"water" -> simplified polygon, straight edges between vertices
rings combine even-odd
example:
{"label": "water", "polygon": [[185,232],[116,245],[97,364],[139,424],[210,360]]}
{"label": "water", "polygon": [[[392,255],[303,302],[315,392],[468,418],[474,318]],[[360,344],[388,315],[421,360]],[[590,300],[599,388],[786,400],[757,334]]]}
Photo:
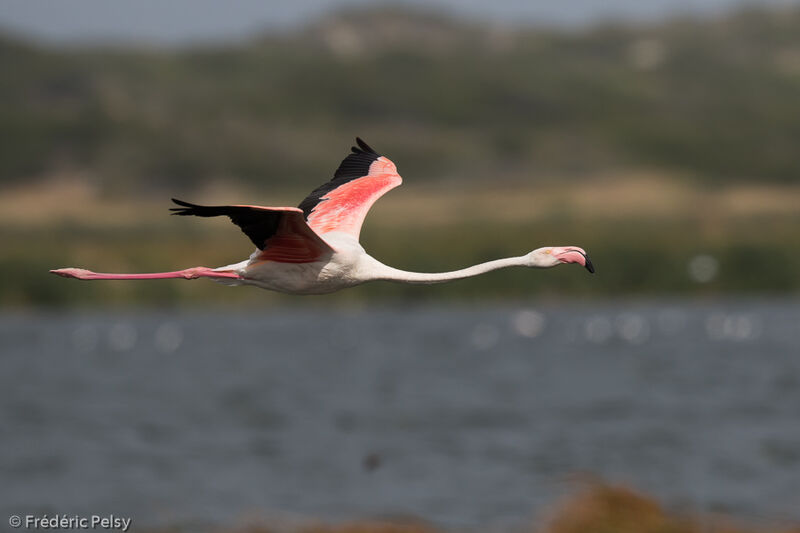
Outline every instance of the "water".
{"label": "water", "polygon": [[571,480],[581,472],[632,485],[681,510],[724,512],[750,520],[800,520],[800,301],[765,301],[716,304],[588,304],[576,307],[495,307],[478,310],[439,308],[274,311],[225,314],[78,314],[0,315],[0,413],[2,417],[0,515],[39,513],[117,514],[132,517],[137,525],[231,525],[245,517],[310,516],[330,519],[411,514],[451,527],[524,524],[575,488]]}

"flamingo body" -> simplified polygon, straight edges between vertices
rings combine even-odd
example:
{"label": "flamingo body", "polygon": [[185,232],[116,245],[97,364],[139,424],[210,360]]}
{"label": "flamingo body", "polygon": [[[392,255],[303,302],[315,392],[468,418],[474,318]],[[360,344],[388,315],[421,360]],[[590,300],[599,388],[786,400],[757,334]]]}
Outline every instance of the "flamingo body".
{"label": "flamingo body", "polygon": [[174,215],[208,217],[227,216],[251,239],[258,249],[245,261],[217,268],[196,267],[178,271],[146,274],[103,274],[77,268],[51,270],[53,274],[85,280],[131,280],[175,278],[192,279],[205,277],[230,285],[248,284],[275,291],[293,294],[326,294],[369,281],[382,280],[426,284],[457,280],[512,266],[547,268],[566,263],[578,263],[594,273],[594,267],[583,249],[576,247],[542,247],[522,256],[495,260],[451,272],[435,273],[408,272],[387,266],[370,256],[359,243],[360,230],[367,213],[376,200],[403,182],[393,162],[357,138],[357,147],[344,159],[331,180],[316,189],[296,207],[268,207],[245,205],[219,206],[202,206],[174,199],[178,207],[172,209]]}

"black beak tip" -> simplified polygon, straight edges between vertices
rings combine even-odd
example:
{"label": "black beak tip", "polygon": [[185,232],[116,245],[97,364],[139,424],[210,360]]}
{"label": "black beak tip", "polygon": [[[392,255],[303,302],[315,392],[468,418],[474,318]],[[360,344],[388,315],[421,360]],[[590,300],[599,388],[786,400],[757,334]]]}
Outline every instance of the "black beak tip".
{"label": "black beak tip", "polygon": [[594,266],[593,265],[591,261],[587,256],[586,259],[585,267],[590,273],[594,274],[595,272]]}

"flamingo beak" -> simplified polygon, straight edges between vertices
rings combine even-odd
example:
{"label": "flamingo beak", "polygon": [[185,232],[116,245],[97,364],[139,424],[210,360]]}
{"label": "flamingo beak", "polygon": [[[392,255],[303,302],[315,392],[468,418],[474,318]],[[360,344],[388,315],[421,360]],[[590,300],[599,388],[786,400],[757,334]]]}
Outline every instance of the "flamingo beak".
{"label": "flamingo beak", "polygon": [[585,267],[590,273],[594,274],[595,270],[593,265],[589,257],[585,255]]}
{"label": "flamingo beak", "polygon": [[584,250],[576,247],[569,247],[567,248],[559,248],[553,249],[554,256],[564,263],[577,263],[585,267],[590,273],[595,274],[595,269],[593,264]]}

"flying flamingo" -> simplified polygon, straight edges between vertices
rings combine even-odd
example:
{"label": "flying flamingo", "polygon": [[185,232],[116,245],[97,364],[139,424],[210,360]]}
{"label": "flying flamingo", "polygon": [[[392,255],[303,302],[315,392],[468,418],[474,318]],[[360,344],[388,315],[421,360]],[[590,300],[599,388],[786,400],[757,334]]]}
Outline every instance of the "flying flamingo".
{"label": "flying flamingo", "polygon": [[512,266],[547,268],[566,263],[578,263],[593,273],[594,267],[583,249],[573,246],[539,248],[523,256],[498,259],[451,272],[435,273],[408,272],[387,266],[367,254],[359,242],[360,229],[369,209],[379,197],[402,183],[393,161],[377,153],[360,138],[355,138],[358,145],[342,162],[331,180],[316,189],[296,207],[266,207],[245,205],[203,206],[173,199],[179,207],[170,209],[175,215],[209,217],[226,215],[247,235],[257,248],[250,258],[241,262],[217,268],[197,267],[171,272],[139,274],[103,274],[77,268],[66,268],[49,271],[57,275],[85,280],[133,280],[175,278],[193,279],[204,277],[232,285],[247,284],[275,291],[294,294],[324,294],[375,280],[383,280],[420,284],[429,284],[461,279]]}

